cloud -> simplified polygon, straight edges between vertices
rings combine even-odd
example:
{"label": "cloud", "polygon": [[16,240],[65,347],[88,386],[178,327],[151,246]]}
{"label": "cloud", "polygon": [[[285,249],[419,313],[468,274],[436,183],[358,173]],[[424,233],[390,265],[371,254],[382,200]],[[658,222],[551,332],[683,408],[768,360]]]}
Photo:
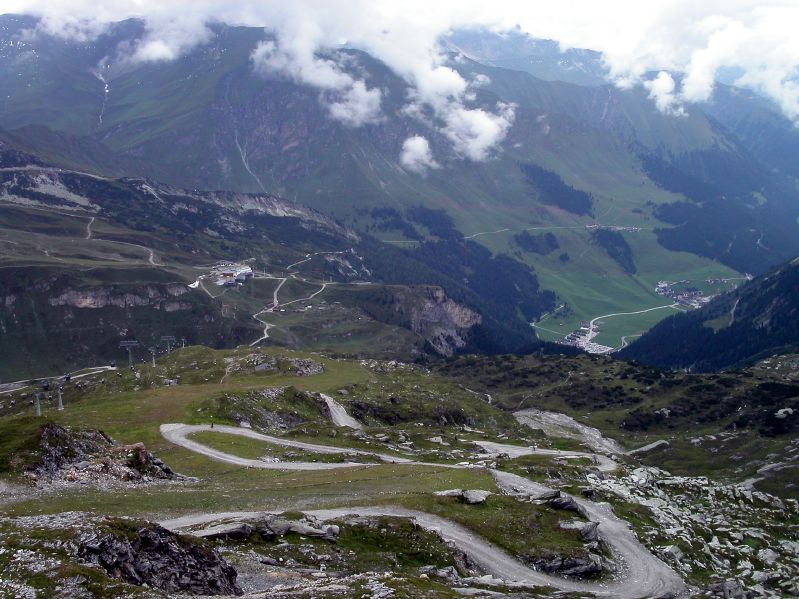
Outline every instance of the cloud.
{"label": "cloud", "polygon": [[[261,43],[251,56],[257,71],[268,73],[281,73],[299,81],[336,94],[336,100],[328,102],[331,116],[347,124],[356,126],[380,120],[381,91],[370,87],[367,81],[357,78],[340,63],[342,46],[363,49],[381,60],[407,83],[411,89],[403,112],[430,124],[429,115],[442,125],[439,130],[451,141],[456,154],[471,160],[485,160],[503,139],[513,119],[513,108],[501,105],[494,114],[483,108],[466,106],[475,100],[469,84],[448,62],[449,57],[439,52],[438,40],[446,23],[432,19],[426,19],[403,10],[402,5],[354,0],[346,6],[359,5],[358,10],[349,12],[337,3],[332,11],[318,6],[309,20],[306,10],[286,8],[274,28],[276,40]],[[471,83],[472,87],[487,84],[487,77],[478,76]]]}
{"label": "cloud", "polygon": [[146,34],[133,47],[129,55],[122,57],[135,62],[156,62],[173,60],[181,56],[193,47],[206,42],[210,39],[212,34],[205,20],[189,14],[177,18],[169,17],[146,21]]}
{"label": "cloud", "polygon": [[331,117],[347,125],[355,127],[377,122],[381,119],[381,90],[374,88],[369,89],[363,80],[358,80],[344,70],[334,60],[317,56],[312,42],[296,37],[293,45],[279,44],[273,41],[262,42],[258,44],[251,54],[251,60],[255,71],[264,74],[283,74],[299,82],[309,84],[323,91],[322,99],[326,103]]}
{"label": "cloud", "polygon": [[661,71],[655,78],[644,82],[643,85],[649,92],[649,97],[653,99],[658,109],[662,112],[676,116],[686,114],[675,93],[675,82],[672,76],[665,71]]}
{"label": "cloud", "polygon": [[454,150],[461,156],[474,161],[483,161],[489,157],[492,149],[504,138],[514,119],[514,106],[498,102],[496,114],[480,109],[468,109],[456,104],[450,105],[445,111],[444,116],[446,124],[442,131],[448,139],[452,142]]}
{"label": "cloud", "polygon": [[379,122],[381,118],[381,93],[379,89],[368,89],[363,81],[356,79],[343,93],[339,95],[339,99],[330,103],[329,108],[330,113],[333,118],[353,127],[357,127],[367,124]]}
{"label": "cloud", "polygon": [[[134,60],[168,60],[207,40],[207,23],[214,20],[235,24],[267,27],[276,34],[271,53],[271,68],[321,89],[333,116],[354,124],[373,122],[378,91],[361,77],[352,76],[331,58],[342,44],[367,51],[385,63],[413,88],[409,103],[421,103],[447,125],[448,136],[461,140],[465,121],[493,121],[496,125],[492,148],[502,140],[502,113],[474,104],[471,91],[480,81],[467,82],[454,70],[437,46],[438,38],[455,28],[483,26],[499,32],[519,27],[533,36],[557,40],[563,48],[588,48],[601,51],[612,81],[621,87],[645,85],[657,106],[676,115],[683,103],[709,100],[719,68],[735,68],[742,74],[736,83],[751,87],[776,101],[787,116],[799,122],[799,41],[795,25],[799,20],[799,4],[794,0],[623,0],[569,0],[563,1],[495,0],[489,4],[481,0],[352,0],[333,2],[314,0],[229,0],[223,3],[213,0],[107,0],[101,3],[87,0],[5,0],[3,10],[42,15],[42,31],[86,41],[96,36],[107,23],[129,17],[145,19],[147,36],[133,50]],[[464,156],[491,155],[474,150],[461,151]],[[669,80],[659,72],[669,73],[675,88],[668,90]],[[457,109],[478,111],[466,116]]]}
{"label": "cloud", "polygon": [[403,167],[414,172],[421,174],[426,173],[429,168],[439,168],[438,164],[433,158],[428,140],[424,137],[417,135],[406,139],[403,144],[400,156],[400,162]]}

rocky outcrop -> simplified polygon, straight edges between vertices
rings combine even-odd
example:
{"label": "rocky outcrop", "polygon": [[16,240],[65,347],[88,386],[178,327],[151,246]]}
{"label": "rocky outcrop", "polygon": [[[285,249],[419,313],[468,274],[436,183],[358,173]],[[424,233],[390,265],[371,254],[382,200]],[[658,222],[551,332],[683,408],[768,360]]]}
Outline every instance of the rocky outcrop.
{"label": "rocky outcrop", "polygon": [[603,571],[602,559],[598,556],[590,553],[589,555],[576,557],[566,557],[555,555],[536,559],[532,561],[533,565],[539,570],[544,572],[563,576],[582,577],[601,574]]}
{"label": "rocky outcrop", "polygon": [[340,527],[333,524],[327,525],[311,517],[304,517],[298,520],[291,520],[279,515],[266,515],[257,519],[226,521],[192,531],[193,536],[209,539],[234,540],[247,540],[254,532],[264,540],[271,541],[291,533],[306,537],[317,538],[330,541],[335,541],[339,535]]}
{"label": "rocky outcrop", "polygon": [[431,289],[429,293],[417,304],[413,306],[410,312],[412,330],[425,338],[428,343],[440,354],[444,356],[451,356],[466,345],[469,331],[483,321],[480,314],[464,305],[458,303],[447,297],[443,289],[437,287]]}
{"label": "rocky outcrop", "polygon": [[162,480],[174,480],[184,478],[175,473],[162,461],[147,450],[143,444],[120,445],[100,430],[71,430],[51,422],[41,427],[37,452],[38,459],[26,469],[25,476],[37,485],[108,484],[119,482],[138,484]]}
{"label": "rocky outcrop", "polygon": [[94,287],[90,289],[68,289],[49,299],[49,305],[54,306],[68,306],[76,308],[93,309],[109,307],[128,308],[133,307],[148,306],[169,311],[186,310],[191,308],[191,304],[173,300],[189,291],[187,286],[180,284],[170,284],[161,286],[149,285],[137,288],[135,292],[115,287]]}
{"label": "rocky outcrop", "polygon": [[409,329],[426,341],[430,349],[444,356],[451,356],[467,345],[473,328],[482,323],[482,316],[474,310],[449,298],[441,287],[429,285],[391,285],[374,292],[374,296],[361,306],[369,315],[379,321]]}
{"label": "rocky outcrop", "polygon": [[226,358],[226,373],[231,374],[243,372],[278,372],[289,375],[298,376],[312,376],[324,373],[324,364],[308,358],[296,358],[289,356],[277,356],[259,353],[253,353],[242,357]]}
{"label": "rocky outcrop", "polygon": [[315,395],[289,387],[268,387],[258,390],[252,390],[245,393],[226,393],[219,397],[217,415],[235,422],[241,426],[251,426],[263,431],[280,432],[301,424],[307,421],[306,410],[321,417],[325,415],[325,404]]}
{"label": "rocky outcrop", "polygon": [[734,582],[712,584],[705,589],[710,596],[742,596],[738,592],[757,597],[772,597],[797,596],[799,592],[799,546],[787,524],[799,515],[799,504],[795,499],[777,497],[737,484],[726,484],[703,477],[676,476],[655,467],[625,468],[625,475],[617,477],[601,477],[592,473],[586,475],[589,483],[605,495],[613,494],[626,504],[637,504],[646,508],[651,518],[650,524],[639,524],[636,529],[642,542],[685,576],[700,570],[709,572],[713,580]]}
{"label": "rocky outcrop", "polygon": [[237,571],[225,561],[217,551],[188,538],[177,535],[155,524],[138,527],[126,521],[112,522],[112,532],[82,542],[78,556],[87,562],[98,565],[112,577],[131,584],[151,586],[168,593],[184,593],[194,595],[241,595],[243,590],[236,584]]}

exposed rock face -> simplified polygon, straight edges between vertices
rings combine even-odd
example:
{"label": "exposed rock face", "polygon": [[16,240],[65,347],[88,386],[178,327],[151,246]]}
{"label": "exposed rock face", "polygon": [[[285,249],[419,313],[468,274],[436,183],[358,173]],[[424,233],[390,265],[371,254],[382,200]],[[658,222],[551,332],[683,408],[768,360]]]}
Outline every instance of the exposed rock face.
{"label": "exposed rock face", "polygon": [[243,394],[223,394],[219,400],[219,415],[232,420],[239,424],[246,423],[261,430],[279,432],[301,424],[308,419],[297,410],[301,405],[322,416],[326,405],[315,395],[298,390],[292,387],[270,387],[259,390],[253,390]]}
{"label": "exposed rock face", "polygon": [[117,444],[103,432],[95,430],[72,431],[53,423],[43,425],[40,433],[39,460],[26,471],[26,477],[39,484],[56,484],[89,483],[98,484],[114,482],[142,483],[157,480],[183,479],[139,443],[123,446]]}
{"label": "exposed rock face", "polygon": [[448,298],[442,288],[434,288],[420,303],[411,309],[411,329],[416,333],[422,335],[439,354],[446,356],[451,356],[466,345],[468,334],[471,328],[478,325],[483,321],[481,315],[473,310]]}
{"label": "exposed rock face", "polygon": [[243,593],[236,583],[237,573],[215,550],[207,548],[189,539],[175,534],[157,525],[148,525],[131,534],[109,534],[84,542],[79,551],[80,557],[88,562],[99,565],[112,577],[136,585],[148,585],[169,593],[186,593],[194,595],[239,595]]}
{"label": "exposed rock face", "polygon": [[379,295],[373,298],[375,304],[382,306],[382,310],[372,311],[368,304],[362,307],[365,311],[377,320],[409,329],[424,339],[435,352],[445,356],[451,356],[458,350],[466,346],[473,328],[482,323],[482,316],[477,312],[447,297],[442,287],[427,285],[395,285],[382,289]]}
{"label": "exposed rock face", "polygon": [[180,284],[168,284],[170,285],[158,286],[148,285],[138,289],[135,293],[114,287],[96,287],[89,289],[68,289],[56,296],[49,299],[50,306],[68,306],[76,308],[93,309],[109,307],[127,308],[131,307],[148,306],[169,311],[185,310],[191,308],[191,304],[172,300],[190,291],[187,286]]}

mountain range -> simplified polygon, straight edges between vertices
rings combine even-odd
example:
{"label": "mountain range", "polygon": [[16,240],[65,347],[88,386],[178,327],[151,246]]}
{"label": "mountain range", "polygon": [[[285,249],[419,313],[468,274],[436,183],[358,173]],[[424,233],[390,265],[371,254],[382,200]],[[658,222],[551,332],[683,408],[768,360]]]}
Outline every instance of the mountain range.
{"label": "mountain range", "polygon": [[[409,6],[390,0],[359,3],[262,2],[100,4],[68,3],[36,6],[46,17],[0,15],[0,597],[417,597],[779,598],[799,595],[799,164],[799,130],[770,100],[734,85],[735,74],[722,70],[709,103],[683,103],[695,63],[682,75],[656,69],[631,88],[609,80],[612,56],[510,31],[455,29],[444,33],[424,15],[458,22],[519,18],[522,4]],[[678,45],[704,27],[735,24],[708,37],[709,50],[746,30],[763,45],[762,15],[735,8],[734,17],[665,36]],[[252,24],[296,18],[301,31],[225,25],[221,16],[238,13]],[[662,12],[681,18],[705,9],[666,2]],[[436,28],[438,48],[419,42]],[[645,26],[628,6],[627,25]],[[138,18],[104,23],[111,12]],[[463,18],[473,8],[487,16]]]}
{"label": "mountain range", "polygon": [[[688,105],[683,116],[660,113],[643,89],[623,90],[605,82],[600,55],[583,49],[560,53],[555,44],[518,33],[502,37],[484,30],[458,31],[444,40],[450,67],[475,85],[470,106],[489,110],[512,105],[513,121],[499,147],[485,160],[471,160],[456,152],[437,118],[406,111],[409,85],[379,60],[355,48],[332,49],[328,59],[382,91],[381,119],[356,127],[332,119],[318,89],[283,76],[255,71],[250,57],[255,45],[272,38],[268,30],[215,24],[208,42],[171,61],[137,63],[119,58],[121,50],[145,34],[142,21],[122,21],[92,42],[76,42],[45,35],[24,36],[37,22],[29,16],[0,16],[0,83],[4,91],[0,120],[6,142],[52,165],[108,177],[145,177],[181,189],[219,189],[284,197],[331,216],[353,230],[400,247],[465,238],[534,272],[539,285],[555,294],[561,308],[556,326],[536,329],[541,339],[558,340],[585,320],[609,313],[637,312],[661,306],[654,286],[662,279],[701,281],[761,273],[799,254],[797,167],[789,157],[799,150],[799,132],[772,104],[751,92],[719,84],[709,104]],[[427,139],[438,167],[419,172],[401,165],[402,144],[414,135]],[[598,341],[619,348],[625,335],[640,333],[668,313],[655,311],[601,332]],[[547,252],[530,251],[518,239],[524,235],[551,235],[558,249]],[[417,208],[443,212],[453,225],[439,230]],[[596,227],[619,233],[625,246],[607,246]]]}

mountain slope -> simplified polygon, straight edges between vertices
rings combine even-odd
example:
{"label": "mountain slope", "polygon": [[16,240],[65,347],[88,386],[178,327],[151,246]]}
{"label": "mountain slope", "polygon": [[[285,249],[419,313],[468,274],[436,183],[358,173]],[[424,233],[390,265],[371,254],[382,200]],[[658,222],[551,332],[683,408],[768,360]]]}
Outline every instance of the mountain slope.
{"label": "mountain slope", "polygon": [[[186,189],[223,189],[285,196],[338,218],[353,228],[405,247],[420,239],[437,239],[424,225],[406,226],[419,205],[448,212],[458,234],[535,269],[543,286],[555,292],[570,311],[562,311],[564,333],[604,313],[633,312],[661,305],[653,289],[658,280],[729,278],[740,272],[761,272],[799,253],[799,212],[795,179],[789,171],[774,173],[774,157],[736,129],[739,121],[707,115],[702,106],[689,106],[687,115],[679,118],[659,113],[643,90],[621,90],[592,79],[590,86],[537,78],[529,73],[496,66],[490,58],[530,50],[547,56],[552,69],[560,68],[552,46],[523,39],[506,39],[510,46],[451,55],[448,65],[470,81],[482,81],[467,106],[495,111],[498,102],[516,105],[514,122],[492,159],[474,163],[456,154],[439,121],[429,115],[418,119],[406,110],[410,86],[378,60],[352,48],[330,52],[330,60],[382,91],[382,120],[356,128],[331,119],[318,89],[279,76],[254,73],[249,56],[254,46],[270,36],[261,29],[214,25],[211,40],[175,61],[141,64],[114,60],[119,45],[141,36],[141,22],[123,21],[89,45],[38,38],[0,48],[0,82],[8,96],[0,107],[0,121],[27,149],[68,168],[116,176],[144,176]],[[597,247],[588,225],[621,227],[637,269],[626,268]],[[415,134],[427,138],[438,167],[421,174],[402,168],[399,158],[404,141]],[[528,228],[556,234],[561,250],[545,255],[524,251],[512,239]],[[4,16],[0,26],[9,39],[31,24],[23,18]],[[706,194],[694,195],[674,181],[698,180]],[[395,229],[373,210],[396,210]],[[563,193],[583,197],[577,211]],[[555,333],[539,332],[550,340],[562,335]],[[568,62],[580,58],[569,54],[560,58]],[[776,119],[775,134],[785,124]],[[596,66],[593,53],[585,61]]]}
{"label": "mountain slope", "polygon": [[622,358],[639,360],[644,363],[672,368],[687,368],[700,371],[709,371],[749,364],[773,354],[799,352],[799,258],[718,298],[699,310],[669,317],[617,355]]}
{"label": "mountain slope", "polygon": [[[542,289],[532,268],[504,256],[493,256],[483,246],[457,238],[425,242],[406,252],[366,235],[358,235],[322,213],[269,194],[187,191],[146,179],[110,178],[55,167],[14,147],[0,133],[0,314],[2,373],[38,372],[82,365],[118,355],[118,340],[133,337],[148,346],[167,334],[221,348],[264,341],[365,356],[415,357],[428,353],[522,351],[539,346],[526,323],[554,306],[554,294]],[[211,268],[218,261],[246,262],[256,275],[244,285],[217,286]],[[452,226],[443,213],[438,216],[443,231]]]}

